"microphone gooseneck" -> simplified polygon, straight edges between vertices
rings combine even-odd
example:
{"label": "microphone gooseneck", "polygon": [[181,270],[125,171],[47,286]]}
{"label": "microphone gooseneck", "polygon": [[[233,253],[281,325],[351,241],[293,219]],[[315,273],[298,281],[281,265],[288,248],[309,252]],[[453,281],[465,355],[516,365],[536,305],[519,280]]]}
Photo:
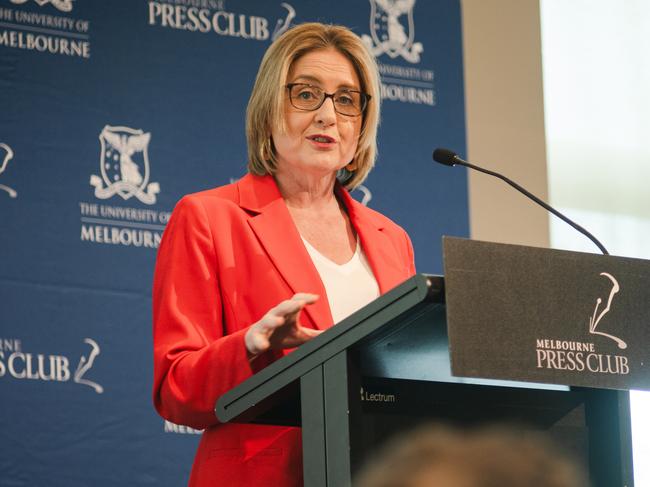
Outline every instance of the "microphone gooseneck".
{"label": "microphone gooseneck", "polygon": [[505,182],[568,224],[591,240],[600,250],[605,255],[609,255],[608,251],[600,242],[597,238],[584,228],[555,209],[539,198],[534,195],[518,184],[505,176],[496,172],[474,165],[462,159],[454,152],[448,149],[438,148],[433,151],[433,160],[443,165],[450,166],[460,165],[498,178]]}

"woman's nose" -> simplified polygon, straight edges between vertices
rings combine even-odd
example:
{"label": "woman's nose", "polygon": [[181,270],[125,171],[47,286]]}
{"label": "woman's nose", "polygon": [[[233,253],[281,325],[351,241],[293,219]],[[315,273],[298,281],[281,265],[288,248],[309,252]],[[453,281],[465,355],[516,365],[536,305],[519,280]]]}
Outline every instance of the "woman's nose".
{"label": "woman's nose", "polygon": [[330,125],[336,122],[336,118],[337,114],[334,105],[334,101],[332,97],[327,97],[319,108],[316,112],[316,122],[322,123],[326,125]]}

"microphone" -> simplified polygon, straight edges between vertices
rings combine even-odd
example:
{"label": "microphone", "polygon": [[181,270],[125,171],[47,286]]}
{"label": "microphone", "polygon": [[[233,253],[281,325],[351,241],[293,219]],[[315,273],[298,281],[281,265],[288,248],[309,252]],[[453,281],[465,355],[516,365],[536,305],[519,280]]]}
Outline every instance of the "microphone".
{"label": "microphone", "polygon": [[601,251],[605,256],[610,254],[603,245],[591,233],[525,189],[518,184],[506,177],[498,173],[472,164],[464,160],[451,150],[443,148],[436,148],[433,153],[433,160],[441,164],[452,167],[456,165],[464,166],[489,175],[494,176],[502,180],[568,224],[591,240]]}

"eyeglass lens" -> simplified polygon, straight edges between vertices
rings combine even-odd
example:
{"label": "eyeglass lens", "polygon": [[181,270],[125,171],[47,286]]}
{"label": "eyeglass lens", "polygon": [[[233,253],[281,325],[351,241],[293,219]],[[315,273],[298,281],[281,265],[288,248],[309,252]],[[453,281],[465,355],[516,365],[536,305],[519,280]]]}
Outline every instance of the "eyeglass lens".
{"label": "eyeglass lens", "polygon": [[[306,110],[316,110],[321,106],[327,94],[320,88],[306,84],[294,84],[290,86],[290,99],[293,106],[299,109]],[[362,93],[355,91],[342,88],[336,91],[332,96],[335,110],[339,113],[346,115],[359,115],[363,110],[364,98]]]}

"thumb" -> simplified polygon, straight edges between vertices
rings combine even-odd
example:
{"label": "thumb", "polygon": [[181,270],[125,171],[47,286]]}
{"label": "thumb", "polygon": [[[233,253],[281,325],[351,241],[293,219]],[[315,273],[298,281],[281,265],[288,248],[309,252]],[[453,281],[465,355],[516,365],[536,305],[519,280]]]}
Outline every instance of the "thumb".
{"label": "thumb", "polygon": [[311,338],[315,337],[323,333],[324,330],[318,330],[311,328],[307,328],[303,327],[303,333]]}

